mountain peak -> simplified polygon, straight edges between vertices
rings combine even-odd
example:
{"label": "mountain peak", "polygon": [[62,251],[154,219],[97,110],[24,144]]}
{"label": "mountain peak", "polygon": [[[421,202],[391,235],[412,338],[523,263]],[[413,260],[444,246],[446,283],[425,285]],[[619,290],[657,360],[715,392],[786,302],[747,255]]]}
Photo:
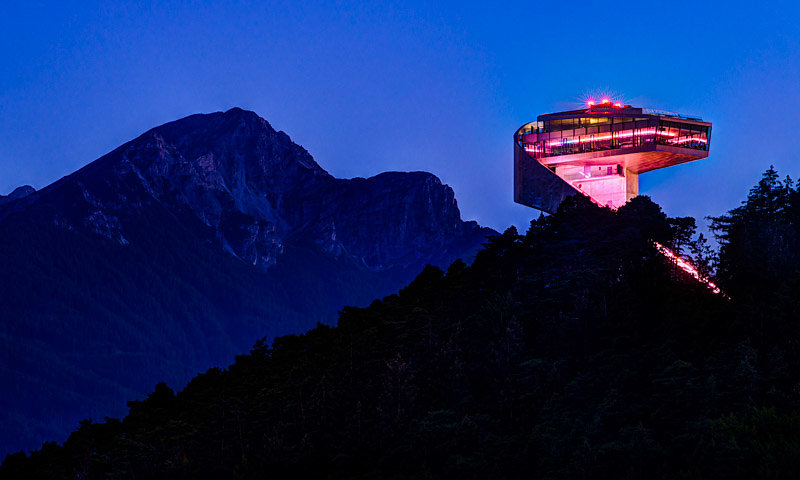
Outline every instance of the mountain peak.
{"label": "mountain peak", "polygon": [[235,133],[242,135],[276,135],[277,133],[269,123],[253,111],[246,110],[235,107],[228,110],[209,113],[202,113],[190,115],[158,126],[146,132],[143,136],[154,133],[158,134],[169,140],[182,136],[196,134],[209,134],[216,138]]}
{"label": "mountain peak", "polygon": [[24,198],[36,191],[32,186],[28,185],[24,185],[14,189],[10,194],[6,196],[0,195],[0,205]]}
{"label": "mountain peak", "polygon": [[28,185],[25,185],[18,187],[11,192],[7,197],[12,200],[16,200],[27,196],[36,191],[32,186]]}
{"label": "mountain peak", "polygon": [[338,258],[345,256],[375,271],[449,260],[459,257],[464,245],[479,245],[487,231],[461,220],[453,190],[429,172],[386,172],[367,179],[339,180],[328,174],[307,151],[253,112],[236,107],[223,112],[192,115],[152,129],[45,190],[52,206],[68,204],[77,206],[53,221],[74,228],[86,228],[124,245],[129,241],[127,219],[141,215],[142,208],[163,207],[173,215],[191,212],[201,228],[211,231],[211,242],[249,264],[265,269],[276,263],[289,239],[313,245]]}
{"label": "mountain peak", "polygon": [[[68,179],[86,183],[87,178],[100,178],[127,172],[135,176],[134,182],[141,182],[148,194],[161,201],[167,200],[196,207],[198,196],[215,203],[222,198],[233,196],[234,204],[243,201],[251,205],[233,205],[252,214],[261,214],[273,208],[276,198],[291,189],[334,178],[319,166],[305,149],[296,144],[283,132],[277,131],[264,119],[253,112],[239,108],[233,108],[226,111],[192,115],[155,127],[73,174]],[[257,212],[253,212],[253,205],[246,199],[259,196]],[[214,224],[214,220],[200,214],[205,224]],[[269,208],[265,207],[268,202],[274,204]],[[218,210],[218,205],[211,210]]]}
{"label": "mountain peak", "polygon": [[232,116],[243,116],[263,120],[265,120],[253,111],[244,109],[240,107],[233,107],[222,113],[225,115]]}

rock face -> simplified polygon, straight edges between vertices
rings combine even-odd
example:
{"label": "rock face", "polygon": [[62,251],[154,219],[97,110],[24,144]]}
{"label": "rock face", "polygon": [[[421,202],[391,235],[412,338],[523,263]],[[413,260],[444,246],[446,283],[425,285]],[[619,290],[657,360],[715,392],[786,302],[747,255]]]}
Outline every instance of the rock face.
{"label": "rock face", "polygon": [[403,287],[428,263],[444,267],[457,258],[469,259],[493,231],[461,220],[453,191],[428,172],[384,173],[371,178],[336,179],[320,167],[310,154],[253,112],[235,109],[224,112],[194,115],[153,129],[40,191],[22,186],[0,201],[0,316],[0,385],[11,394],[0,397],[0,453],[38,446],[44,440],[60,440],[82,418],[124,414],[125,402],[150,391],[157,381],[166,381],[177,388],[197,372],[216,365],[224,366],[260,338],[301,332],[321,322],[334,323],[337,311],[347,304],[363,304]]}
{"label": "rock face", "polygon": [[35,190],[32,186],[28,185],[24,185],[16,188],[7,196],[0,195],[0,204],[8,203],[25,197],[35,192]]}
{"label": "rock face", "polygon": [[[223,113],[194,115],[153,129],[40,192],[36,200],[48,203],[58,213],[56,222],[67,228],[84,228],[123,244],[127,243],[123,218],[136,214],[137,209],[158,204],[174,212],[189,211],[211,232],[218,246],[249,264],[265,269],[276,263],[283,252],[285,242],[313,243],[334,256],[348,256],[373,271],[448,263],[481,242],[492,231],[461,220],[453,190],[426,172],[387,172],[368,179],[336,179],[320,167],[306,150],[292,142],[285,133],[275,131],[267,121],[252,112],[236,108]],[[17,200],[33,192],[32,187],[20,187],[7,198]],[[69,212],[61,208],[67,191],[75,193]]]}

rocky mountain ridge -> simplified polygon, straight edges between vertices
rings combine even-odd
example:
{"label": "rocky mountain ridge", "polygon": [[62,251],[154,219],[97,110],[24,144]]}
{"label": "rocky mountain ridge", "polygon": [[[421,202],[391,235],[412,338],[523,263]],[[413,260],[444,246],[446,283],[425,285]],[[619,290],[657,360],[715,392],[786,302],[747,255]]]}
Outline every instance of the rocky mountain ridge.
{"label": "rocky mountain ridge", "polygon": [[[146,205],[160,204],[173,211],[188,210],[212,233],[218,246],[245,262],[266,269],[277,261],[288,238],[314,243],[332,255],[347,255],[374,271],[436,263],[445,257],[458,256],[461,245],[479,241],[492,231],[461,220],[453,190],[429,172],[388,172],[370,178],[336,179],[320,167],[306,150],[292,142],[288,135],[273,128],[255,113],[235,108],[223,113],[195,115],[157,127],[39,192],[36,197],[15,206],[19,211],[34,203],[46,203],[54,209],[53,222],[67,228],[86,228],[124,245],[127,241],[123,219]],[[73,202],[68,212],[61,208],[66,192],[77,193],[79,204]],[[21,198],[33,192],[20,187],[8,199]],[[11,214],[0,211],[0,218]]]}
{"label": "rocky mountain ridge", "polygon": [[35,192],[35,190],[32,186],[28,185],[24,185],[14,189],[13,191],[6,196],[0,195],[0,205],[18,200],[23,198]]}
{"label": "rocky mountain ridge", "polygon": [[61,439],[82,418],[124,414],[125,401],[141,396],[160,380],[179,388],[194,372],[228,364],[260,338],[307,331],[319,322],[332,324],[343,305],[361,305],[397,291],[429,264],[445,267],[458,258],[470,259],[493,231],[461,220],[453,190],[428,172],[388,172],[370,178],[336,179],[320,167],[307,151],[254,113],[235,108],[224,112],[194,115],[155,128],[39,191],[23,187],[0,199],[0,306],[0,381],[9,395],[0,396],[0,453],[39,446],[43,439]]}

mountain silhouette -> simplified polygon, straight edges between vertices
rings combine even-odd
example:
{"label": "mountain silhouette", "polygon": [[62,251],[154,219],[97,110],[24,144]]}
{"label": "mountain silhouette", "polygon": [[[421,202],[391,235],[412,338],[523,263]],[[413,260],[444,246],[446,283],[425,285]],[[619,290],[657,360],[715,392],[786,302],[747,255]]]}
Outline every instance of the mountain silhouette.
{"label": "mountain silhouette", "polygon": [[39,191],[24,186],[0,198],[0,323],[0,379],[7,394],[0,397],[0,453],[39,446],[43,439],[60,439],[83,418],[123,414],[126,400],[140,397],[161,380],[179,386],[198,370],[230,363],[236,354],[245,353],[257,338],[305,331],[319,323],[332,323],[342,306],[366,304],[407,284],[427,263],[445,267],[458,258],[470,259],[493,230],[462,220],[452,189],[428,172],[388,172],[369,178],[337,179],[325,171],[307,151],[255,113],[236,108],[224,112],[194,115],[159,126]]}

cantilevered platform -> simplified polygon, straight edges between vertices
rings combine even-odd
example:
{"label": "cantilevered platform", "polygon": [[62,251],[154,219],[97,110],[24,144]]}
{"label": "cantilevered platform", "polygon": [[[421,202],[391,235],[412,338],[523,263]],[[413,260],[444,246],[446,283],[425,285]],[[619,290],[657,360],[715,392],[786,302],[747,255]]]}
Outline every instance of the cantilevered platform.
{"label": "cantilevered platform", "polygon": [[597,105],[588,105],[586,109],[542,115],[536,120],[521,127],[515,134],[515,179],[514,202],[552,213],[567,196],[580,193],[588,196],[601,205],[617,208],[638,194],[638,174],[707,157],[710,143],[711,124],[700,119],[666,112],[661,112],[607,102]]}

